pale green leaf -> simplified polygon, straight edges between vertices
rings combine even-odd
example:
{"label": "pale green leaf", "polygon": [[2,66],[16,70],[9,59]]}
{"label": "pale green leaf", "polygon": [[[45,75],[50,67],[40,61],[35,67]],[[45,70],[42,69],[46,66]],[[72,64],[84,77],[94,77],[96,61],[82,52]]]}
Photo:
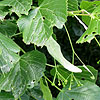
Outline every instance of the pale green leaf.
{"label": "pale green leaf", "polygon": [[23,16],[19,19],[17,23],[18,23],[19,28],[22,33],[23,31],[23,41],[27,44],[33,43],[37,45],[38,46],[43,46],[44,44],[49,38],[52,35],[53,31],[53,26],[55,26],[59,28],[62,28],[65,22],[66,22],[67,12],[67,1],[65,0],[43,0],[43,1],[40,5],[40,6],[35,8],[31,11],[30,12],[28,16]]}
{"label": "pale green leaf", "polygon": [[29,52],[25,54],[21,57],[19,61],[9,73],[5,74],[5,76],[3,75],[1,75],[0,80],[0,90],[10,91],[12,90],[14,97],[17,98],[24,93],[27,88],[32,85],[33,85],[34,88],[35,83],[37,83],[43,75],[44,70],[45,72],[45,67],[46,59],[44,55],[45,54],[40,53],[42,52],[36,51],[32,51],[30,52]]}
{"label": "pale green leaf", "polygon": [[40,81],[40,86],[43,93],[43,96],[44,100],[52,100],[52,95],[50,90],[48,86],[44,85],[42,78]]}
{"label": "pale green leaf", "polygon": [[68,86],[65,87],[62,92],[60,92],[57,98],[57,100],[81,100],[79,99],[84,100],[100,100],[100,96],[99,92],[100,94],[100,89],[96,84],[86,81],[82,82],[83,84],[83,86],[78,87],[77,84],[72,85],[72,90],[68,90]]}
{"label": "pale green leaf", "polygon": [[17,62],[19,58],[19,56],[15,53],[18,53],[20,50],[19,46],[12,40],[8,38],[2,34],[0,32],[0,52],[1,50],[0,57],[0,67],[2,72],[4,73],[5,72],[9,72],[10,70],[13,66],[13,64]]}
{"label": "pale green leaf", "polygon": [[51,36],[47,42],[46,42],[45,46],[46,46],[48,51],[51,55],[52,56],[62,65],[64,66],[64,68],[72,72],[82,72],[82,70],[75,66],[65,59],[63,55],[62,54],[59,44],[58,44]]}
{"label": "pale green leaf", "polygon": [[[100,5],[100,1],[95,1],[91,2],[87,1],[82,1],[80,5],[80,8],[85,10],[90,13],[92,13],[94,10],[95,9]],[[90,16],[82,16],[82,20],[86,25],[90,25],[89,24],[91,20]]]}
{"label": "pale green leaf", "polygon": [[76,0],[68,0],[68,11],[73,11],[78,10],[78,1]]}
{"label": "pale green leaf", "polygon": [[33,0],[2,0],[4,1],[0,1],[0,6],[12,6],[12,12],[14,12],[18,14],[24,14],[28,15],[28,11],[31,9],[32,1]]}

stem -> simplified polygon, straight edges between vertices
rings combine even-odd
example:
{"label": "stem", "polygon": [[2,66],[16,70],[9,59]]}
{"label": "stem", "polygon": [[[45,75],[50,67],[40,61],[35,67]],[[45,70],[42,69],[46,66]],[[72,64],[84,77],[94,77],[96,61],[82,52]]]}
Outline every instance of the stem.
{"label": "stem", "polygon": [[76,15],[74,15],[77,20],[78,20],[81,25],[83,25],[83,26],[85,29],[86,31],[88,27],[79,19]]}
{"label": "stem", "polygon": [[45,65],[52,67],[56,67],[54,65],[47,64]]}
{"label": "stem", "polygon": [[100,44],[96,37],[95,38],[94,36],[95,40],[99,46],[100,48]]}
{"label": "stem", "polygon": [[68,31],[66,25],[65,27],[65,23],[64,26],[67,33],[70,43],[71,47],[73,52],[79,60],[83,65],[84,68],[89,72],[90,72],[93,77],[94,77],[93,73],[89,70],[79,57],[76,53],[73,47],[71,39]]}
{"label": "stem", "polygon": [[22,100],[20,96],[19,99],[20,100]]}
{"label": "stem", "polygon": [[20,50],[25,54],[26,53],[20,46]]}
{"label": "stem", "polygon": [[12,34],[11,38],[22,34],[23,33],[18,33],[13,35]]}
{"label": "stem", "polygon": [[[61,93],[62,90],[54,84],[53,86],[59,90]],[[44,76],[48,81],[49,82],[52,84],[53,84],[45,75]]]}

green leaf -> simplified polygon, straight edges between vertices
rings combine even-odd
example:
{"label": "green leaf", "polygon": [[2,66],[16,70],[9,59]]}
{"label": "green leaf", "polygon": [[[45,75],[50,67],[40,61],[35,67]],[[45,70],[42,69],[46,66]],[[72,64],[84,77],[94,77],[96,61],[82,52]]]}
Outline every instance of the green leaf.
{"label": "green leaf", "polygon": [[[78,66],[82,71],[82,73],[74,73],[74,75],[77,79],[81,80],[85,79],[83,80],[87,80],[95,83],[97,79],[98,71],[91,66],[87,65],[86,67],[92,72],[95,78],[93,80],[91,74],[86,70],[85,70],[83,66]],[[60,65],[57,65],[57,70],[66,80],[70,73],[71,75],[71,72],[70,72],[64,68]],[[55,72],[55,68],[54,68],[50,71],[51,75],[53,75],[54,77],[56,70]],[[62,77],[58,77],[61,79],[62,79]]]}
{"label": "green leaf", "polygon": [[43,96],[44,100],[52,100],[52,95],[50,90],[48,86],[44,85],[42,78],[40,81],[40,86],[43,93]]}
{"label": "green leaf", "polygon": [[40,53],[42,52],[36,51],[33,51],[29,52],[23,55],[22,56],[19,61],[9,73],[5,74],[5,76],[3,75],[1,75],[0,80],[0,90],[10,91],[12,90],[14,97],[17,98],[24,93],[27,88],[29,88],[30,85],[32,89],[33,86],[34,88],[35,83],[37,83],[43,75],[43,73],[45,70],[46,59],[44,55],[45,54]]}
{"label": "green leaf", "polygon": [[21,95],[21,100],[29,100],[30,97],[26,94],[25,93],[22,97]]}
{"label": "green leaf", "polygon": [[4,1],[0,1],[0,6],[12,6],[12,12],[14,12],[18,14],[24,14],[28,15],[28,11],[31,9],[32,1],[33,0],[2,0]]}
{"label": "green leaf", "polygon": [[[91,2],[87,1],[82,1],[80,5],[80,8],[83,9],[84,9],[90,13],[92,13],[94,10],[95,9],[100,5],[100,1],[95,1]],[[89,24],[91,20],[92,19],[88,16],[82,16],[82,18],[83,22],[87,25],[89,25]]]}
{"label": "green leaf", "polygon": [[19,56],[15,53],[18,53],[20,50],[19,46],[14,42],[13,41],[2,34],[0,32],[0,52],[1,50],[0,57],[0,67],[2,72],[4,73],[5,72],[9,72],[11,68],[12,68],[14,63],[15,63],[19,60]]}
{"label": "green leaf", "polygon": [[63,91],[59,93],[58,98],[57,96],[57,100],[81,100],[79,99],[84,100],[100,100],[100,93],[99,95],[100,91],[100,88],[96,85],[93,83],[86,81],[82,82],[83,84],[83,86],[78,87],[78,86],[74,84],[72,87],[72,90],[68,90],[68,86],[67,85],[64,89],[63,87]]}
{"label": "green leaf", "polygon": [[80,38],[77,42],[78,43],[89,42],[90,43],[93,38],[94,40],[95,35],[100,35],[100,29],[99,31],[100,25],[100,15],[99,17],[100,13],[100,6],[98,6],[91,14],[91,20],[89,24],[88,28],[85,32]]}
{"label": "green leaf", "polygon": [[68,11],[75,11],[76,10],[77,12],[78,8],[78,1],[76,0],[68,0]]}
{"label": "green leaf", "polygon": [[8,7],[0,6],[0,20],[3,20],[8,13],[9,11],[8,12]]}
{"label": "green leaf", "polygon": [[40,85],[38,85],[34,87],[30,90],[30,95],[38,100],[45,100],[43,98],[43,94],[40,88]]}
{"label": "green leaf", "polygon": [[14,97],[10,94],[12,93],[2,92],[0,94],[0,100],[14,100]]}
{"label": "green leaf", "polygon": [[13,23],[10,21],[2,21],[4,22],[0,22],[0,32],[6,36],[9,37],[13,36],[16,32],[17,30],[17,25]]}
{"label": "green leaf", "polygon": [[59,44],[51,37],[50,37],[48,41],[47,41],[45,45],[47,48],[47,49],[51,56],[53,56],[60,64],[64,66],[64,68],[72,72],[82,72],[81,69],[80,69],[77,67],[73,65],[68,61],[66,60],[62,54]]}
{"label": "green leaf", "polygon": [[43,46],[44,44],[49,38],[52,35],[53,31],[53,26],[55,26],[59,28],[62,28],[65,22],[66,22],[67,12],[67,5],[66,0],[44,0],[40,5],[39,7],[34,7],[34,9],[30,12],[28,16],[23,16],[20,18],[19,19],[17,23],[21,32],[23,32],[23,41],[27,44],[33,43],[38,46]]}

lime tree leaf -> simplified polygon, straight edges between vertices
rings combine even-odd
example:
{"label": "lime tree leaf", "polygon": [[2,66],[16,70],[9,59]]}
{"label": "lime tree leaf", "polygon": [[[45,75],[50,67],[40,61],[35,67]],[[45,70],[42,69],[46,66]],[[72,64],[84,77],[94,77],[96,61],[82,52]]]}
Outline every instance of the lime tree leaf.
{"label": "lime tree leaf", "polygon": [[40,81],[40,86],[43,93],[43,96],[44,100],[52,100],[52,95],[50,90],[48,86],[44,85],[42,78]]}
{"label": "lime tree leaf", "polygon": [[10,37],[14,35],[16,33],[17,29],[17,25],[13,23],[10,21],[2,21],[4,22],[0,22],[0,33],[4,34],[5,36]]}
{"label": "lime tree leaf", "polygon": [[23,55],[22,56],[19,61],[11,70],[9,73],[5,74],[5,76],[3,75],[0,76],[0,90],[10,91],[12,90],[14,97],[17,98],[24,93],[27,88],[31,85],[33,85],[34,87],[35,83],[37,83],[43,75],[43,73],[45,70],[46,59],[44,55],[45,54],[40,53],[42,52],[36,51],[32,51],[30,52],[29,52]]}
{"label": "lime tree leaf", "polygon": [[15,53],[18,53],[20,50],[19,46],[12,40],[0,33],[0,52],[1,50],[0,57],[0,67],[2,72],[4,73],[5,72],[9,72],[11,68],[12,68],[14,63],[15,63],[19,60],[19,56]]}
{"label": "lime tree leaf", "polygon": [[88,28],[85,32],[79,39],[77,42],[78,43],[89,42],[90,43],[93,38],[94,40],[95,35],[100,35],[100,29],[99,31],[100,25],[100,16],[99,18],[100,10],[100,6],[98,6],[91,14],[91,20],[89,24]]}
{"label": "lime tree leaf", "polygon": [[59,93],[58,98],[57,96],[57,100],[80,100],[81,97],[81,100],[99,100],[100,99],[100,95],[99,92],[100,94],[100,89],[97,85],[93,83],[88,81],[85,81],[81,83],[83,83],[83,86],[78,87],[76,84],[72,85],[72,90],[68,90],[68,86],[67,85],[64,89],[63,87],[63,91]]}
{"label": "lime tree leaf", "polygon": [[47,49],[51,56],[53,56],[60,64],[64,66],[64,68],[72,72],[82,72],[82,70],[75,66],[65,59],[62,53],[59,45],[52,37],[53,36],[51,36],[48,41],[47,41],[45,45],[47,48]]}
{"label": "lime tree leaf", "polygon": [[73,11],[78,10],[78,1],[76,0],[68,0],[68,11]]}
{"label": "lime tree leaf", "polygon": [[36,86],[31,89],[30,90],[29,94],[33,97],[37,99],[38,100],[45,100],[43,98],[43,94],[40,88],[40,85],[38,85]]}
{"label": "lime tree leaf", "polygon": [[92,13],[94,9],[95,9],[100,5],[100,1],[95,1],[91,2],[87,1],[82,1],[80,4],[80,8],[83,9],[84,9],[89,12]]}
{"label": "lime tree leaf", "polygon": [[65,0],[43,0],[43,1],[40,5],[40,6],[36,8],[34,6],[34,9],[30,12],[28,16],[23,16],[20,18],[19,19],[17,23],[21,32],[23,32],[23,41],[27,44],[33,43],[38,46],[43,46],[44,44],[49,38],[52,35],[53,31],[53,26],[55,26],[59,28],[62,28],[64,23],[66,22],[67,12],[67,1]]}
{"label": "lime tree leaf", "polygon": [[11,6],[13,11],[11,12],[19,13],[20,14],[24,14],[28,15],[28,11],[31,9],[32,1],[33,0],[2,0],[4,1],[0,1],[0,6]]}
{"label": "lime tree leaf", "polygon": [[26,94],[25,93],[22,97],[21,95],[21,100],[29,100],[30,97]]}
{"label": "lime tree leaf", "polygon": [[14,100],[14,97],[10,94],[12,93],[5,92],[1,92],[0,95],[0,100]]}
{"label": "lime tree leaf", "polygon": [[[85,70],[83,66],[78,66],[82,71],[82,73],[74,73],[74,75],[77,79],[82,80],[87,80],[95,83],[97,79],[98,71],[91,66],[87,65],[86,67],[92,72],[95,78],[93,79],[90,73],[86,70]],[[70,73],[71,75],[71,72],[70,72],[64,68],[60,65],[57,66],[57,70],[66,80]],[[55,68],[54,68],[50,71],[51,75],[53,75],[54,77],[56,70],[55,72]],[[62,81],[62,77],[58,77],[61,79]]]}
{"label": "lime tree leaf", "polygon": [[[82,1],[80,5],[80,8],[83,9],[84,9],[90,13],[92,13],[94,10],[95,9],[100,5],[100,1],[95,1],[91,2],[87,1]],[[91,20],[90,16],[82,16],[82,18],[83,22],[87,25],[89,25],[89,24]]]}
{"label": "lime tree leaf", "polygon": [[3,20],[8,13],[9,11],[8,12],[8,7],[0,6],[0,20]]}

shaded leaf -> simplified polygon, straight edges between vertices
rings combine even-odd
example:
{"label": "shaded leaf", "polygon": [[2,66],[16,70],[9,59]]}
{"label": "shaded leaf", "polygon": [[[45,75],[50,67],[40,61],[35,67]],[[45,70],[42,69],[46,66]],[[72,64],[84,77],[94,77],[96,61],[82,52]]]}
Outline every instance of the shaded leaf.
{"label": "shaded leaf", "polygon": [[[97,79],[98,71],[91,66],[87,65],[87,67],[93,74],[95,78],[96,79],[92,79],[92,77],[90,73],[86,70],[85,70],[83,66],[78,66],[82,71],[82,73],[74,73],[74,75],[77,79],[81,80],[85,79],[83,80],[87,80],[95,83]],[[70,74],[72,73],[70,72],[61,66],[59,66],[61,65],[57,66],[57,70],[66,80],[69,75]],[[53,75],[54,77],[55,73],[55,68],[54,68],[50,71],[51,75]],[[59,77],[59,78],[63,79],[60,77]]]}
{"label": "shaded leaf", "polygon": [[30,97],[26,94],[25,93],[22,97],[21,95],[21,100],[29,100]]}
{"label": "shaded leaf", "polygon": [[12,6],[12,12],[14,12],[18,14],[24,14],[28,15],[28,11],[31,9],[32,1],[33,0],[2,0],[4,1],[0,1],[0,6]]}
{"label": "shaded leaf", "polygon": [[17,98],[24,93],[27,88],[32,85],[33,85],[34,88],[35,83],[37,83],[40,79],[42,77],[44,70],[45,72],[45,67],[46,59],[44,55],[45,54],[43,54],[38,51],[32,51],[30,52],[29,52],[25,54],[21,57],[19,61],[9,73],[5,74],[5,76],[3,75],[1,75],[0,80],[0,90],[10,91],[12,90],[14,97]]}
{"label": "shaded leaf", "polygon": [[31,89],[29,94],[33,97],[37,99],[38,100],[45,100],[43,98],[43,94],[40,88],[40,85],[36,86]]}
{"label": "shaded leaf", "polygon": [[33,43],[37,45],[38,46],[43,46],[44,44],[49,38],[52,35],[53,31],[53,26],[55,26],[59,28],[62,28],[64,23],[66,22],[67,12],[67,5],[66,0],[43,0],[43,1],[40,5],[40,6],[36,8],[35,6],[34,9],[30,12],[28,16],[23,16],[19,19],[17,23],[18,23],[19,28],[22,33],[23,31],[23,41],[27,44]]}
{"label": "shaded leaf", "polygon": [[52,95],[50,90],[48,86],[44,85],[42,78],[40,81],[40,86],[43,93],[43,96],[44,100],[52,100]]}
{"label": "shaded leaf", "polygon": [[51,36],[48,41],[47,41],[45,45],[47,48],[47,49],[51,56],[53,56],[58,62],[64,66],[64,68],[72,72],[82,72],[81,69],[80,69],[77,67],[73,65],[68,61],[66,60],[62,54],[60,47],[60,46]]}
{"label": "shaded leaf", "polygon": [[8,13],[9,11],[8,12],[8,7],[0,6],[0,20],[3,20]]}
{"label": "shaded leaf", "polygon": [[10,21],[4,21],[0,23],[0,32],[6,36],[9,37],[13,36],[16,32],[17,30],[17,25],[13,23]]}
{"label": "shaded leaf", "polygon": [[18,53],[20,50],[19,46],[13,41],[2,34],[0,32],[0,52],[1,50],[0,57],[0,67],[3,73],[5,72],[9,72],[11,68],[12,68],[14,63],[15,63],[19,60],[19,56],[15,53]]}
{"label": "shaded leaf", "polygon": [[12,93],[2,92],[0,94],[0,100],[14,100],[14,97],[10,94]]}
{"label": "shaded leaf", "polygon": [[81,97],[81,100],[99,100],[100,98],[99,91],[100,93],[100,89],[96,84],[86,81],[81,82],[83,83],[83,86],[78,87],[78,86],[74,84],[72,87],[72,90],[68,90],[68,86],[67,85],[64,89],[63,87],[63,91],[59,93],[58,98],[57,96],[57,100],[80,100]]}

